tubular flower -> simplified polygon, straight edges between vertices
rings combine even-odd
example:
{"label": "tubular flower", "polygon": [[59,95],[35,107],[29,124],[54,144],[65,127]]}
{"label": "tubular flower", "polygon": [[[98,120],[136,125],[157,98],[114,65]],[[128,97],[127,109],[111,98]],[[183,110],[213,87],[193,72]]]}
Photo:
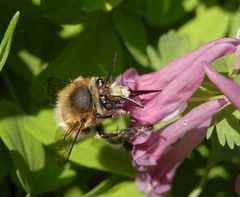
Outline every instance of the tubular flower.
{"label": "tubular flower", "polygon": [[129,107],[126,109],[130,112],[132,120],[133,120],[144,125],[152,125],[164,119],[172,114],[181,113],[185,107],[188,100],[198,88],[205,76],[205,71],[202,63],[205,62],[210,64],[216,59],[228,54],[232,53],[236,50],[236,46],[240,45],[240,40],[238,40],[227,38],[216,40],[204,45],[199,48],[192,51],[169,64],[159,71],[139,76],[134,68],[128,70],[122,75],[118,77],[117,81],[122,84],[127,86],[135,90],[145,90],[149,89],[154,90],[162,90],[161,92],[153,94],[139,96],[140,101],[144,105],[144,109],[133,107]]}
{"label": "tubular flower", "polygon": [[130,112],[132,124],[149,125],[153,125],[170,117],[175,116],[183,111],[188,101],[201,84],[206,75],[218,88],[225,96],[225,98],[206,102],[193,109],[187,114],[177,121],[163,128],[156,132],[147,132],[137,133],[132,140],[134,146],[131,155],[133,163],[139,172],[136,181],[139,191],[146,193],[149,196],[158,196],[170,190],[171,188],[171,182],[177,168],[184,159],[204,138],[213,115],[219,111],[224,105],[231,101],[236,108],[240,109],[239,96],[240,98],[240,87],[230,80],[216,72],[210,65],[216,59],[228,54],[235,52],[237,48],[240,44],[240,40],[228,38],[222,38],[208,43],[188,53],[182,57],[171,63],[159,71],[139,76],[135,69],[130,69],[117,78],[118,82],[129,87],[134,90],[161,90],[161,92],[138,96],[139,101],[144,105],[143,109],[137,108],[133,106],[126,105],[126,110]]}

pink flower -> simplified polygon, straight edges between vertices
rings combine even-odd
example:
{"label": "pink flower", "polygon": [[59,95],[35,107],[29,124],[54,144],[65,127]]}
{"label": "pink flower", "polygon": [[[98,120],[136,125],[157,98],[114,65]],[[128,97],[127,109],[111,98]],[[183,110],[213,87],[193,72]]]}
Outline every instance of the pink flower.
{"label": "pink flower", "polygon": [[170,190],[172,179],[178,166],[184,159],[204,138],[213,115],[219,111],[224,105],[230,101],[236,108],[240,109],[239,96],[240,98],[240,87],[235,84],[230,80],[216,72],[210,65],[214,60],[225,55],[235,52],[237,46],[240,45],[240,40],[225,38],[210,42],[176,60],[157,72],[139,76],[135,69],[130,69],[117,79],[121,84],[126,85],[135,90],[162,90],[161,92],[144,95],[138,97],[139,101],[144,105],[144,110],[127,104],[126,108],[130,113],[133,124],[152,125],[157,123],[167,118],[177,115],[183,111],[188,101],[201,84],[206,74],[209,78],[222,92],[226,98],[207,102],[193,109],[187,114],[177,121],[163,128],[156,132],[150,132],[138,133],[133,140],[133,149],[131,153],[134,166],[138,169],[139,173],[136,181],[139,191],[143,192],[149,196],[159,196]]}
{"label": "pink flower", "polygon": [[[190,152],[200,143],[201,143],[205,136],[213,115],[221,109],[227,102],[227,101],[223,99],[221,100],[214,100],[203,104],[195,108],[182,118],[157,132],[154,132],[145,143],[134,146],[132,153],[133,161],[139,172],[140,172],[137,178],[137,185],[140,191],[145,193],[149,196],[158,196],[170,190],[172,179],[175,174],[175,170]],[[178,142],[184,133],[186,135]],[[177,144],[173,147],[170,146],[177,142]]]}
{"label": "pink flower", "polygon": [[190,98],[197,89],[205,77],[205,71],[203,65],[202,66],[203,61],[210,64],[216,59],[225,55],[232,53],[236,50],[236,46],[240,44],[239,40],[226,38],[222,39],[216,40],[204,45],[199,48],[192,51],[171,63],[159,71],[139,76],[134,68],[129,69],[122,75],[117,78],[118,82],[135,90],[143,90],[152,89],[163,90],[158,93],[140,96],[139,98],[144,106],[144,109],[134,107],[126,109],[131,112],[130,113],[133,120],[144,125],[154,124],[173,114],[181,113],[185,107],[188,99]]}

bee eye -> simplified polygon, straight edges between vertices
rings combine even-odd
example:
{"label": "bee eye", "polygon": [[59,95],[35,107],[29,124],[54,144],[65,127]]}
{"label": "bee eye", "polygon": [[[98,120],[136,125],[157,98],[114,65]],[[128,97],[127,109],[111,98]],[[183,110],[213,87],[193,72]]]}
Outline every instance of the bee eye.
{"label": "bee eye", "polygon": [[105,96],[101,96],[101,98],[100,96],[101,102],[105,109],[109,110],[113,109],[113,105],[111,101],[106,98]]}

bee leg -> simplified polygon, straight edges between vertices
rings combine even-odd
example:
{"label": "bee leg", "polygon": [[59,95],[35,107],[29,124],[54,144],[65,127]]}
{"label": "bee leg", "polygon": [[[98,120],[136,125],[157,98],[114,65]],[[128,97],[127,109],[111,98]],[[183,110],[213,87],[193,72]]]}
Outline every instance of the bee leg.
{"label": "bee leg", "polygon": [[127,151],[131,151],[133,149],[133,145],[126,140],[124,140],[122,144],[123,148]]}
{"label": "bee leg", "polygon": [[128,140],[128,139],[132,134],[132,136],[138,132],[140,131],[142,132],[146,131],[153,128],[151,127],[153,126],[141,127],[133,127],[117,131],[107,134],[104,131],[102,125],[97,125],[96,128],[97,133],[103,138],[110,142],[110,143],[114,144],[118,144],[122,145],[125,150],[128,151],[132,150],[133,146]]}
{"label": "bee leg", "polygon": [[107,114],[103,115],[97,114],[97,118],[103,118],[101,119],[109,118],[113,118],[113,114]]}
{"label": "bee leg", "polygon": [[97,125],[96,128],[96,130],[100,137],[108,139],[109,138],[115,137],[119,135],[119,133],[118,132],[114,132],[107,134],[104,132],[102,125]]}
{"label": "bee leg", "polygon": [[128,151],[132,149],[133,146],[127,140],[129,133],[132,133],[134,129],[134,134],[136,131],[136,129],[134,128],[130,128],[118,131],[117,131],[107,134],[104,131],[102,125],[97,125],[96,128],[96,130],[100,137],[104,138],[105,139],[109,142],[113,144],[118,144],[122,145],[124,149]]}
{"label": "bee leg", "polygon": [[99,114],[95,115],[98,117],[96,118],[103,118],[101,119],[110,118],[114,118],[120,115],[116,114],[118,113],[114,114],[110,113],[111,114],[105,114],[103,115]]}

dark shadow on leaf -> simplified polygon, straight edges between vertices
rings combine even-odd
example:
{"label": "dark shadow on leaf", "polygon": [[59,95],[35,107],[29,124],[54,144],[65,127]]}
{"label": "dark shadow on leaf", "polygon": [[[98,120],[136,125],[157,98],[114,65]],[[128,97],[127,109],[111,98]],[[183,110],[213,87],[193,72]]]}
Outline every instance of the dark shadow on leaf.
{"label": "dark shadow on leaf", "polygon": [[25,191],[27,191],[32,195],[38,195],[38,194],[47,192],[58,188],[63,185],[67,184],[73,181],[75,176],[75,175],[72,170],[72,172],[67,176],[63,177],[63,168],[59,168],[57,167],[55,157],[53,151],[48,148],[45,148],[45,162],[42,169],[40,169],[37,171],[31,171],[31,170],[26,162],[22,156],[16,151],[15,150],[10,152],[11,155],[14,163],[15,168],[22,180],[25,186]]}

